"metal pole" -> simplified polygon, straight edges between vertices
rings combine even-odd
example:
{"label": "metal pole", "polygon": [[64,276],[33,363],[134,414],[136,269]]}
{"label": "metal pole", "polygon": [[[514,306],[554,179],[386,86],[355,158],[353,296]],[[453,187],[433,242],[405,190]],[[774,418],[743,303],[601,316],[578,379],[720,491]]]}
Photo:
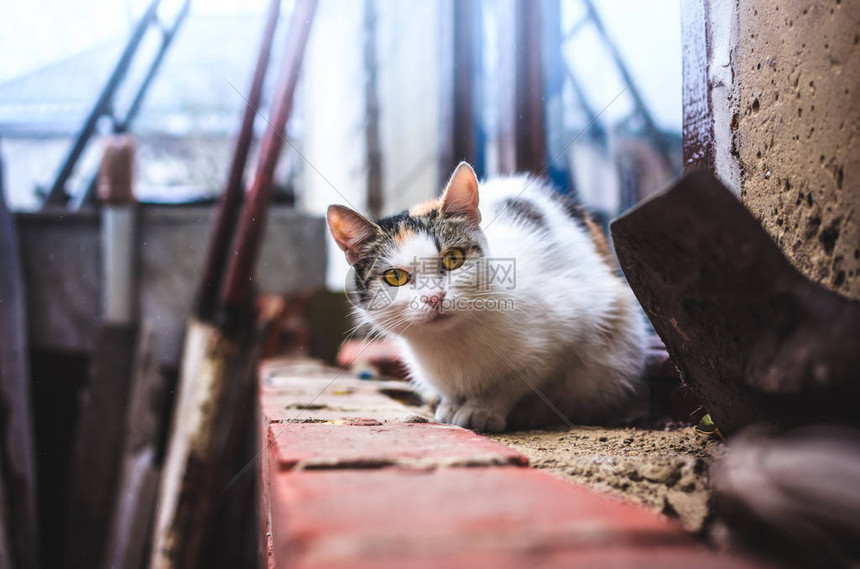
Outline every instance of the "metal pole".
{"label": "metal pole", "polygon": [[202,321],[210,321],[215,311],[220,284],[228,261],[229,247],[234,234],[240,211],[245,187],[244,177],[250,145],[253,139],[253,127],[260,103],[264,82],[270,59],[272,45],[280,12],[281,0],[271,0],[255,67],[239,132],[236,139],[228,179],[216,213],[202,274],[202,278],[195,302],[195,316]]}
{"label": "metal pole", "polygon": [[251,283],[262,240],[274,183],[274,175],[285,135],[286,124],[291,113],[294,97],[317,0],[298,0],[291,18],[287,41],[287,52],[282,65],[271,121],[262,141],[260,158],[254,183],[245,204],[237,231],[221,297],[221,308],[224,312],[223,328],[230,329],[235,322],[234,318],[250,298]]}
{"label": "metal pole", "polygon": [[[563,100],[564,70],[567,66],[563,63],[562,50],[561,9],[560,0],[543,0],[542,5],[543,12],[541,36],[543,39],[542,56],[544,75],[546,142],[549,156],[554,157],[563,151],[568,142],[566,130],[564,126],[564,104]],[[573,185],[567,166],[567,160],[563,159],[550,162],[546,173],[556,189],[565,194],[571,193]]]}
{"label": "metal pole", "polygon": [[134,322],[136,313],[135,282],[135,252],[137,237],[136,210],[133,190],[136,144],[131,136],[117,136],[106,147],[100,170],[100,189],[102,226],[101,231],[104,287],[103,294],[103,318],[105,323],[125,325]]}
{"label": "metal pole", "polygon": [[377,80],[378,61],[376,36],[377,32],[377,6],[375,0],[364,0],[364,66],[366,75],[365,80],[365,130],[367,179],[367,212],[373,220],[381,217],[383,205],[382,180],[382,158],[379,127],[379,100]]}
{"label": "metal pole", "polygon": [[476,61],[474,54],[476,45],[473,39],[475,29],[476,11],[480,5],[470,0],[454,0],[453,7],[453,93],[452,136],[450,143],[452,148],[451,157],[452,161],[442,173],[446,177],[450,175],[457,163],[465,160],[471,164],[476,164],[478,158],[476,133],[475,129],[476,115],[474,102]]}
{"label": "metal pole", "polygon": [[[191,0],[185,1],[172,26],[163,32],[162,39],[159,49],[151,62],[144,78],[138,87],[137,91],[122,120],[117,121],[114,117],[113,133],[118,134],[127,133],[139,111],[146,94],[161,65],[162,61],[186,16],[190,8]],[[79,209],[91,201],[97,184],[98,171],[91,178],[86,188],[74,199],[73,209]]]}
{"label": "metal pole", "polygon": [[633,99],[637,110],[642,118],[647,132],[654,141],[664,163],[669,171],[673,170],[672,160],[663,135],[657,126],[646,105],[617,47],[606,31],[602,21],[592,1],[588,0],[583,1],[599,35],[606,45],[621,74],[622,79]]}
{"label": "metal pole", "polygon": [[541,39],[542,3],[525,0],[516,0],[516,40],[517,44],[516,63],[516,100],[515,149],[517,170],[536,174],[542,171],[547,163],[545,114],[544,109],[544,83],[541,50]]}
{"label": "metal pole", "polygon": [[159,68],[164,57],[188,14],[190,8],[191,0],[185,0],[171,27],[163,32],[162,39],[159,50],[151,62],[146,75],[139,87],[134,99],[130,105],[124,118],[118,123],[114,129],[116,133],[123,133],[127,132],[138,113],[143,100]]}
{"label": "metal pole", "polygon": [[111,111],[111,106],[115,92],[127,72],[133,57],[149,25],[157,16],[156,11],[161,0],[153,0],[143,16],[136,25],[131,37],[98,98],[87,117],[70,150],[63,162],[49,192],[44,205],[49,206],[64,206],[68,199],[65,186],[79,158],[95,131],[98,119]]}

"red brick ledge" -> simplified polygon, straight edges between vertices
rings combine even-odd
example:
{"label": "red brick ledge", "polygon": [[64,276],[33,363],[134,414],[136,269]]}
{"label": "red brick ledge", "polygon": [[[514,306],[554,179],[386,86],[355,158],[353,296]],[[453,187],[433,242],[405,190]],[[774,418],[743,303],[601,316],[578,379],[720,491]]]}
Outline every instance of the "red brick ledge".
{"label": "red brick ledge", "polygon": [[308,569],[530,567],[647,567],[695,569],[762,567],[742,559],[719,555],[696,544],[679,527],[644,510],[531,468],[519,453],[464,429],[429,422],[416,424],[414,410],[382,394],[388,384],[354,379],[338,370],[320,366],[304,368],[282,363],[262,367],[260,402],[265,449],[260,463],[263,482],[261,547],[269,567],[295,567]]}

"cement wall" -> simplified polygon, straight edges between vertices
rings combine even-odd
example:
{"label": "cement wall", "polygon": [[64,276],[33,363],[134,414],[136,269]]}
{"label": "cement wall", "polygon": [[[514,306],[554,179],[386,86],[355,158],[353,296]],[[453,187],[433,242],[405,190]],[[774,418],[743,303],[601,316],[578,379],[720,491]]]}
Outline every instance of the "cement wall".
{"label": "cement wall", "polygon": [[741,198],[795,266],[810,278],[852,298],[860,298],[860,129],[860,4],[855,0],[804,1],[738,0],[737,7],[738,40],[733,50],[737,57],[732,63],[735,83],[739,91],[738,112],[731,124],[742,174]]}
{"label": "cement wall", "polygon": [[[94,213],[37,213],[17,215],[16,222],[21,245],[31,346],[83,352],[92,350],[100,320],[101,302],[100,217]],[[166,207],[149,206],[140,208],[137,271],[137,306],[140,317],[155,328],[157,337],[156,353],[162,365],[175,366],[179,359],[185,322],[189,315],[203,262],[213,209],[204,207]],[[274,208],[270,215],[257,272],[260,289],[271,292],[315,291],[324,287],[326,263],[325,238],[327,233],[323,218],[305,215],[288,208]]]}

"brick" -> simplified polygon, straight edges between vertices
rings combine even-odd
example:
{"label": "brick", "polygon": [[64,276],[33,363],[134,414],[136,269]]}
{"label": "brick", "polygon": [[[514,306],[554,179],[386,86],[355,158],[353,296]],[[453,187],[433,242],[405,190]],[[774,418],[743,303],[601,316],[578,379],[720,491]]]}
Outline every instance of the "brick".
{"label": "brick", "polygon": [[417,414],[408,408],[396,409],[341,410],[333,409],[311,409],[303,410],[290,408],[288,413],[284,413],[284,418],[278,420],[270,419],[269,423],[274,424],[340,422],[356,419],[372,419],[382,422],[429,422],[430,418],[423,415]]}
{"label": "brick", "polygon": [[[348,374],[312,361],[281,360],[265,362],[261,367],[260,373],[262,386],[260,396],[263,415],[268,422],[299,422],[330,421],[359,418],[372,418],[382,421],[414,421],[419,413],[428,414],[426,409],[420,409],[413,404],[421,403],[420,396],[412,390],[409,384],[401,381],[366,381],[357,379]],[[405,406],[401,401],[411,403]]]}
{"label": "brick", "polygon": [[[330,374],[320,377],[268,375],[262,386],[260,395],[264,413],[271,421],[295,417],[295,411],[310,405],[309,409],[327,409],[345,411],[353,411],[378,409],[403,411],[408,408],[400,402],[385,394],[384,391],[391,392],[390,382],[362,381],[351,377]],[[408,385],[396,381],[399,386],[397,393],[410,393]]]}
{"label": "brick", "polygon": [[[262,466],[265,516],[261,524],[267,535],[260,541],[269,567],[298,567],[307,569],[467,568],[643,567],[696,569],[762,567],[733,557],[721,556],[697,546],[679,528],[645,511],[539,471],[514,466],[526,464],[526,459],[515,451],[460,428],[430,423],[409,423],[422,408],[402,404],[385,393],[409,404],[412,398],[405,382],[363,381],[314,361],[269,362],[261,368],[261,404],[265,419],[262,432],[268,446]],[[298,423],[288,423],[312,400],[314,405],[300,414]]]}
{"label": "brick", "polygon": [[404,379],[408,378],[408,370],[400,355],[399,349],[394,343],[384,340],[369,341],[365,340],[347,340],[342,345],[337,356],[337,365],[354,369],[363,367],[369,364],[383,376]]}
{"label": "brick", "polygon": [[270,389],[284,394],[289,393],[303,397],[312,397],[323,391],[339,395],[352,394],[377,394],[392,393],[398,396],[407,396],[411,399],[421,397],[412,388],[410,383],[397,380],[361,380],[346,372],[330,369],[319,375],[289,375],[285,373],[281,373],[278,369],[261,371],[261,383],[264,389]]}
{"label": "brick", "polygon": [[280,375],[290,377],[304,377],[308,378],[317,377],[332,377],[342,371],[341,369],[329,366],[317,359],[292,356],[281,358],[271,358],[263,360],[259,366],[259,372],[261,379],[265,382],[271,377]]}
{"label": "brick", "polygon": [[[643,555],[652,555],[662,563],[674,557],[680,563],[694,561],[697,568],[705,567],[712,554],[703,555],[679,528],[647,512],[540,471],[513,467],[439,469],[430,471],[398,469],[272,472],[274,548],[279,567],[374,567],[393,566],[428,567],[533,566],[521,560],[546,558],[547,566],[570,566],[579,560],[583,566],[648,566],[639,563]],[[689,555],[673,551],[675,547],[685,548]],[[479,560],[494,560],[490,565]]]}
{"label": "brick", "polygon": [[405,416],[413,412],[408,407],[374,390],[357,391],[344,388],[335,384],[326,389],[326,383],[319,384],[317,392],[304,392],[288,389],[267,387],[261,390],[261,403],[263,415],[268,421],[292,420],[300,411],[305,410],[302,416],[310,416],[307,411],[324,410],[339,412],[363,412],[365,417],[369,411],[386,411],[399,413]]}
{"label": "brick", "polygon": [[378,391],[375,385],[391,383],[371,380],[360,380],[346,371],[329,368],[321,369],[318,374],[289,374],[281,368],[272,369],[268,367],[261,371],[261,384],[266,387],[280,388],[298,393],[309,394],[317,393],[332,382],[332,389],[348,390],[363,392]]}
{"label": "brick", "polygon": [[515,552],[503,551],[468,552],[459,554],[433,554],[414,557],[393,555],[388,557],[367,557],[356,559],[302,559],[294,566],[298,569],[437,569],[469,569],[482,568],[505,569],[593,569],[758,569],[774,566],[744,560],[730,555],[715,553],[698,546],[659,546],[655,547],[578,548],[553,551]]}
{"label": "brick", "polygon": [[273,424],[269,426],[268,439],[275,460],[281,470],[296,468],[328,468],[397,466],[415,468],[425,468],[448,466],[527,464],[527,459],[516,451],[462,428],[445,425],[413,423],[379,423],[374,421],[367,424],[352,422],[332,423],[297,423],[281,425]]}

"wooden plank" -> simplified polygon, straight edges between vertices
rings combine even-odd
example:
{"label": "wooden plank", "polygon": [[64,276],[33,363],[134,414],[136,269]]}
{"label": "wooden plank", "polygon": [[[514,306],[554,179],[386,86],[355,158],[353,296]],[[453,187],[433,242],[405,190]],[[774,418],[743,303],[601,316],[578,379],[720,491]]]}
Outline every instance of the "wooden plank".
{"label": "wooden plank", "polygon": [[257,363],[264,343],[262,339],[283,307],[280,299],[265,298],[260,303],[260,318],[244,338],[230,338],[210,324],[197,321],[189,323],[179,392],[170,437],[170,445],[163,469],[150,565],[152,569],[196,567],[203,561],[206,567],[221,566],[224,561],[210,551],[204,551],[204,546],[232,558],[244,551],[243,544],[233,541],[246,539],[232,524],[245,522],[253,528],[253,509],[240,498],[254,493],[252,461],[255,452],[248,458],[246,443],[249,437],[256,437],[253,418]]}
{"label": "wooden plank", "polygon": [[176,409],[174,413],[158,499],[158,509],[149,566],[153,569],[196,567],[199,561],[208,517],[213,510],[213,484],[216,469],[223,459],[235,410],[231,405],[238,395],[237,380],[251,356],[248,340],[253,334],[253,279],[269,208],[275,170],[284,138],[283,133],[292,110],[293,101],[317,0],[299,0],[294,7],[287,36],[287,42],[269,125],[263,138],[255,180],[243,210],[217,311],[219,326],[195,319],[190,321],[187,329]]}
{"label": "wooden plank", "polygon": [[145,557],[145,546],[153,517],[159,470],[157,459],[166,394],[165,379],[160,372],[155,353],[155,335],[151,326],[145,326],[140,332],[136,352],[129,407],[124,432],[124,446],[120,478],[103,567],[107,569],[139,569]]}
{"label": "wooden plank", "polygon": [[8,557],[16,558],[18,568],[29,569],[37,567],[37,533],[35,455],[29,369],[25,305],[22,269],[13,217],[6,207],[3,185],[3,173],[0,167],[0,339],[0,439],[0,485],[5,487],[5,516],[5,524],[0,518],[0,534],[6,528],[8,541],[5,546],[0,542],[0,561],[5,550]]}
{"label": "wooden plank", "polygon": [[860,349],[860,304],[811,282],[794,269],[743,204],[711,174],[702,170],[689,174],[663,194],[644,203],[611,224],[613,241],[625,276],[674,361],[723,432],[729,434],[757,421],[789,426],[812,422],[842,422],[857,425],[856,402],[860,396]]}
{"label": "wooden plank", "polygon": [[235,390],[229,403],[232,412],[223,419],[229,430],[216,471],[212,494],[213,510],[206,522],[207,528],[202,562],[204,567],[229,569],[237,566],[252,567],[256,558],[258,534],[257,511],[248,505],[255,504],[260,495],[258,491],[259,481],[256,475],[259,445],[257,406],[259,363],[276,331],[277,323],[281,322],[286,303],[280,295],[260,295],[257,300],[258,316],[253,335],[249,340],[243,363],[232,383]]}
{"label": "wooden plank", "polygon": [[80,403],[79,424],[75,438],[65,524],[63,551],[69,567],[99,567],[104,549],[119,474],[120,456],[126,418],[129,387],[134,361],[133,357],[137,334],[137,325],[103,325],[97,336],[97,350],[93,357],[88,382]]}
{"label": "wooden plank", "polygon": [[131,136],[113,137],[105,149],[99,175],[99,195],[102,200],[102,249],[104,291],[103,322],[95,348],[89,382],[84,392],[78,432],[75,441],[71,479],[70,500],[64,543],[65,557],[73,567],[97,567],[103,558],[120,468],[129,392],[135,360],[134,356],[137,337],[137,325],[134,321],[136,302],[134,279],[136,236],[133,185],[135,145]]}
{"label": "wooden plank", "polygon": [[225,336],[213,325],[193,320],[188,325],[179,389],[158,496],[158,507],[149,566],[153,569],[196,567],[200,552],[209,505],[208,500],[212,485],[214,465],[220,456],[218,447],[219,435],[225,429],[218,424],[224,414],[223,401],[232,379],[241,346]]}
{"label": "wooden plank", "polygon": [[8,508],[6,497],[5,485],[1,477],[0,479],[0,567],[14,569],[15,565],[12,559],[12,555],[8,535],[8,524],[6,518],[6,512]]}

